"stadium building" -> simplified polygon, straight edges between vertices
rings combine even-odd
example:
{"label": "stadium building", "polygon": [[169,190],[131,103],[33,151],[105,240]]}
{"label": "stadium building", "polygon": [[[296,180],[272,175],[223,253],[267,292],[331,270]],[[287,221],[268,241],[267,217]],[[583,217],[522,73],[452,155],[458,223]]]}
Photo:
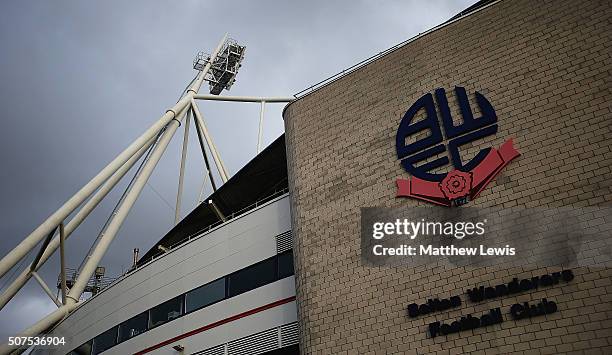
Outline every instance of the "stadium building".
{"label": "stadium building", "polygon": [[[448,21],[297,95],[284,109],[285,133],[248,163],[140,258],[135,268],[77,308],[51,330],[50,335],[66,335],[68,344],[54,354],[373,354],[612,353],[612,275],[608,264],[570,267],[490,266],[476,267],[458,266],[383,267],[368,265],[363,257],[361,233],[362,207],[426,207],[433,212],[468,207],[501,209],[520,208],[598,208],[603,211],[612,204],[611,34],[612,8],[608,1],[558,1],[504,0],[479,2]],[[479,300],[467,298],[466,290],[483,286],[507,285],[514,279],[531,281],[531,287],[492,295]],[[505,313],[513,305],[537,304],[548,300],[531,311]],[[475,123],[461,132],[461,125],[447,114]],[[470,172],[468,188],[454,183],[453,170],[460,182]],[[468,314],[482,318],[477,325],[460,319]],[[407,136],[427,130],[415,143]]]}

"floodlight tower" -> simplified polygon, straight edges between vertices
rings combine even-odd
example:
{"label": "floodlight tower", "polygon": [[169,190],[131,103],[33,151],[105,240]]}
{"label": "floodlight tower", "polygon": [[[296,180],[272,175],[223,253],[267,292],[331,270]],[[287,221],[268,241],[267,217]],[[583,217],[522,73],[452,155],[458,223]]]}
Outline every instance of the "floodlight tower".
{"label": "floodlight tower", "polygon": [[[235,81],[238,70],[244,57],[246,47],[238,44],[234,39],[228,39],[227,34],[220,48],[212,55],[206,53],[201,51],[197,54],[193,62],[193,68],[203,74],[203,80],[209,82],[210,95],[219,95],[223,89],[229,90]],[[222,161],[202,116],[192,98],[190,108],[186,121],[179,173],[179,180],[175,212],[175,224],[179,223],[181,216],[180,210],[182,198],[185,162],[188,143],[189,129],[189,121],[191,116],[195,116],[195,125],[208,176],[213,189],[216,190],[216,187],[204,144],[204,140],[208,146],[223,183],[227,182],[229,174]],[[206,180],[204,180],[201,191],[203,191]]]}
{"label": "floodlight tower", "polygon": [[[19,336],[33,336],[42,334],[81,305],[81,295],[85,292],[104,288],[106,284],[100,262],[148,180],[180,124],[185,123],[175,217],[176,223],[180,218],[180,212],[189,128],[189,120],[193,115],[196,130],[212,188],[217,190],[208,161],[206,144],[223,183],[228,180],[229,174],[214,143],[195,100],[207,100],[237,102],[252,102],[261,104],[259,133],[257,151],[260,150],[264,106],[266,102],[285,103],[292,101],[295,97],[240,97],[218,96],[222,90],[229,90],[234,82],[245,53],[245,47],[225,36],[211,54],[198,53],[192,65],[198,73],[176,103],[139,137],[13,249],[0,260],[0,279],[42,241],[40,249],[33,262],[22,271],[0,295],[0,311],[30,279],[34,278],[45,292],[58,305],[57,309],[22,332]],[[73,232],[138,161],[142,161],[133,178],[78,269],[71,270],[66,267],[64,245]],[[37,272],[59,247],[61,256],[60,273],[57,283],[62,295],[61,300],[54,296],[45,282]],[[4,343],[0,348],[0,354],[7,354],[18,347]],[[210,95],[197,94],[204,81],[209,83]],[[217,210],[220,220],[224,220],[223,211]],[[69,270],[73,277],[67,281],[66,275]],[[208,200],[208,204],[215,205],[214,201]]]}
{"label": "floodlight tower", "polygon": [[197,70],[202,70],[207,63],[211,63],[210,68],[205,75],[205,80],[209,82],[210,90],[210,94],[215,95],[219,95],[223,89],[229,90],[235,81],[236,76],[243,60],[246,47],[238,44],[234,39],[228,39],[224,44],[220,53],[212,61],[210,55],[200,51],[194,60],[193,68]]}

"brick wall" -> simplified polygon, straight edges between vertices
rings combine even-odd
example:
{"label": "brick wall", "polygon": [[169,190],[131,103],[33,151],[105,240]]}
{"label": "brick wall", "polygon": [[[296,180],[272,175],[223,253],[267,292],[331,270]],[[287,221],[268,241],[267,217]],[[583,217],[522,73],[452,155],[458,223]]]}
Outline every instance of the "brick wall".
{"label": "brick wall", "polygon": [[[395,199],[395,178],[407,177],[395,155],[395,134],[401,118],[410,105],[422,95],[442,86],[450,95],[454,86],[464,86],[469,94],[478,91],[485,95],[497,111],[499,129],[497,135],[474,145],[464,153],[468,158],[486,146],[499,146],[507,137],[515,137],[515,146],[522,154],[469,206],[486,207],[517,207],[612,206],[612,181],[611,8],[609,1],[564,1],[504,0],[426,35],[289,105],[284,113],[295,247],[296,276],[302,351],[308,354],[408,354],[513,353],[554,354],[568,352],[612,353],[612,272],[607,268],[579,268],[574,271],[576,278],[566,286],[557,286],[477,304],[464,303],[461,308],[413,319],[406,316],[406,305],[433,296],[446,297],[464,292],[470,285],[503,283],[514,277],[536,276],[559,269],[513,268],[377,268],[363,266],[360,257],[360,206],[424,206],[428,204],[408,199]],[[555,299],[560,309],[556,314],[530,320],[506,321],[499,325],[431,339],[427,333],[427,324],[435,320],[453,320],[469,312],[482,313],[493,307],[543,298]]]}

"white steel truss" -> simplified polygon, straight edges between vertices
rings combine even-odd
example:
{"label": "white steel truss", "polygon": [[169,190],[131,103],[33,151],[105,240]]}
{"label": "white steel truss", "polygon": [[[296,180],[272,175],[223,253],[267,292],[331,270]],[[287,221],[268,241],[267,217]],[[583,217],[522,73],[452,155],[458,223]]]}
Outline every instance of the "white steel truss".
{"label": "white steel truss", "polygon": [[[42,334],[68,315],[81,304],[80,299],[101,260],[140,194],[180,124],[185,121],[185,131],[183,140],[175,215],[175,224],[179,221],[189,129],[189,121],[192,116],[206,164],[206,171],[214,191],[216,189],[204,147],[205,142],[211,154],[216,167],[223,182],[228,180],[229,174],[207,128],[202,114],[196,104],[195,100],[207,100],[260,103],[260,113],[257,146],[257,153],[261,151],[264,109],[266,103],[288,103],[295,97],[225,97],[216,95],[223,89],[228,89],[234,81],[237,70],[244,55],[244,46],[239,46],[234,40],[227,40],[227,33],[209,57],[199,54],[194,63],[194,68],[200,71],[180,100],[130,145],[4,257],[0,261],[0,277],[4,276],[40,242],[44,241],[34,261],[20,273],[0,296],[0,311],[31,278],[35,279],[59,308],[22,332],[19,336],[33,336]],[[74,231],[148,150],[147,155],[141,168],[103,229],[95,246],[91,251],[76,278],[67,286],[64,244]],[[56,298],[37,271],[53,254],[60,247],[60,275],[58,283],[61,291],[61,299]],[[0,354],[25,351],[3,343],[0,347]],[[210,83],[212,95],[197,94],[204,80]],[[223,78],[219,71],[222,66],[229,68],[231,76]],[[65,223],[66,218],[81,206],[71,220]]]}

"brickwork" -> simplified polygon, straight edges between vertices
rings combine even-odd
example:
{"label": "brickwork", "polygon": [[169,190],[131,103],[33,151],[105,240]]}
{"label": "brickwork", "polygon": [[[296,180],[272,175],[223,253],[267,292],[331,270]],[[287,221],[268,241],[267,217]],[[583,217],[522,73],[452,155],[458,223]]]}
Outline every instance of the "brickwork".
{"label": "brickwork", "polygon": [[[605,268],[576,268],[574,281],[566,285],[550,287],[477,304],[464,303],[463,307],[418,318],[407,317],[406,305],[433,296],[446,297],[464,293],[469,286],[507,282],[515,276],[528,277],[560,270],[527,268],[376,268],[363,266],[360,257],[360,206],[430,206],[415,200],[395,198],[395,178],[408,178],[395,155],[395,134],[402,115],[415,100],[438,87],[464,86],[469,94],[478,91],[485,95],[495,108],[499,121],[499,133],[462,153],[469,157],[486,146],[499,146],[507,137],[515,137],[515,146],[522,154],[470,205],[481,207],[513,207],[612,206],[612,89],[611,7],[609,1],[562,1],[504,0],[430,33],[289,105],[284,113],[295,247],[296,277],[302,351],[307,354],[407,354],[511,353],[542,354],[575,353],[612,354],[612,270]],[[431,339],[427,334],[427,324],[436,320],[454,320],[469,312],[482,313],[493,307],[544,298],[554,299],[560,310],[555,314],[529,320],[508,320],[498,325]]]}

